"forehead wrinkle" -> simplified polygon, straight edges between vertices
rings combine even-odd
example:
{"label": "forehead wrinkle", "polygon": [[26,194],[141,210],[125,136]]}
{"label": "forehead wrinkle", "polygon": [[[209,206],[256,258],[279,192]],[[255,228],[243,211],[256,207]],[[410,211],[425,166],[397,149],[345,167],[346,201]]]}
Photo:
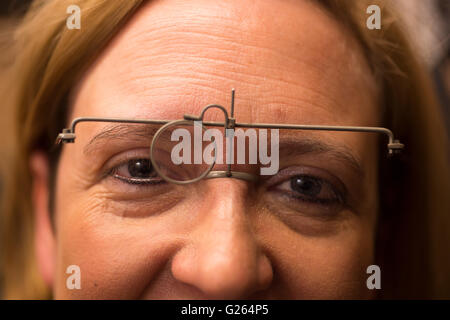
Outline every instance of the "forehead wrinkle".
{"label": "forehead wrinkle", "polygon": [[[124,83],[120,86],[135,94],[143,101],[151,101],[154,96],[164,96],[166,91],[170,96],[179,91],[174,88],[173,82],[180,83],[187,83],[191,92],[196,88],[200,97],[203,90],[223,95],[223,90],[218,88],[217,83],[231,83],[239,79],[245,79],[245,86],[256,87],[263,85],[281,89],[275,95],[271,89],[269,94],[262,93],[259,97],[264,97],[264,104],[259,101],[258,105],[290,104],[297,107],[303,105],[310,109],[310,107],[318,108],[330,114],[337,114],[329,110],[336,109],[343,110],[349,106],[344,105],[339,99],[327,92],[320,86],[314,86],[306,82],[302,83],[286,70],[282,74],[282,67],[265,66],[265,70],[252,68],[241,62],[219,58],[189,56],[183,61],[177,58],[177,54],[169,53],[156,69],[151,66],[145,66],[145,60],[149,59],[144,56],[135,59],[133,63],[145,67],[137,68],[138,72],[127,73],[126,77],[131,80]],[[310,69],[303,74],[309,75],[310,82],[317,83],[320,79],[312,81],[312,77],[322,73],[318,66],[314,76]],[[242,92],[237,85],[227,87],[238,87],[238,99],[254,100],[244,97],[253,95]],[[202,104],[216,103],[216,101],[210,101]],[[192,70],[192,65],[199,66]],[[203,104],[197,107],[203,108]],[[225,96],[230,94],[226,91]],[[185,89],[181,91],[186,93]]]}
{"label": "forehead wrinkle", "polygon": [[[297,51],[302,52],[302,34],[316,32],[314,43],[318,53],[326,52],[325,48],[331,45],[333,50],[327,53],[326,58],[320,60],[328,65],[336,65],[330,61],[330,53],[346,51],[345,46],[346,38],[331,26],[340,29],[338,23],[329,18],[323,13],[319,23],[312,24],[307,30],[296,31],[313,21],[308,16],[298,19],[293,12],[285,11],[277,7],[291,2],[282,1],[269,11],[261,8],[273,3],[269,1],[256,1],[251,10],[247,7],[238,14],[232,4],[226,6],[216,2],[211,6],[209,2],[196,1],[188,1],[186,5],[177,1],[174,10],[164,10],[164,5],[169,5],[172,1],[163,1],[159,7],[150,6],[142,11],[147,14],[146,19],[135,19],[134,29],[130,27],[127,33],[128,44],[140,46],[146,50],[127,50],[129,46],[122,46],[125,50],[125,58],[132,61],[135,54],[136,61],[140,62],[140,55],[147,59],[160,55],[167,59],[168,53],[177,53],[185,56],[204,52],[200,49],[207,50],[207,56],[215,50],[227,50],[231,46],[233,54],[221,55],[228,57],[239,56],[243,53],[248,54],[250,48],[254,47],[259,57],[264,49],[271,51],[283,60],[292,59],[303,62],[297,55]],[[283,22],[264,23],[274,10],[282,13],[282,17],[276,17]],[[320,62],[309,66],[311,68],[320,67]],[[284,64],[276,63],[273,68],[278,68]],[[334,43],[335,38],[339,39],[340,46]],[[285,32],[289,27],[293,28],[292,32]],[[288,50],[296,46],[300,50]],[[303,23],[291,20],[305,20]],[[295,1],[295,6],[302,1]],[[164,15],[158,14],[163,9]],[[343,59],[337,59],[342,62],[338,66],[342,65]],[[324,72],[325,67],[318,71]],[[137,64],[142,67],[146,64]]]}
{"label": "forehead wrinkle", "polygon": [[[138,50],[130,50],[126,46],[120,53],[120,58],[138,67],[133,70],[144,73],[140,77],[158,76],[158,69],[167,74],[167,70],[178,69],[192,73],[194,67],[202,72],[206,72],[202,66],[207,62],[216,67],[221,67],[215,73],[230,71],[232,77],[241,74],[245,76],[254,76],[274,78],[277,73],[284,69],[283,77],[277,77],[286,81],[286,77],[296,78],[291,67],[295,65],[299,69],[311,74],[313,70],[317,74],[330,72],[329,67],[337,60],[342,61],[342,56],[332,59],[328,56],[321,59],[315,59],[314,63],[307,61],[297,52],[293,50],[287,50],[283,48],[293,48],[299,44],[278,37],[278,42],[286,41],[276,46],[269,46],[266,35],[264,45],[256,40],[254,35],[248,39],[228,38],[213,32],[209,29],[193,30],[185,30],[181,27],[173,27],[171,31],[166,33],[161,28],[156,31],[156,35],[161,34],[162,38],[153,37],[151,32],[142,32],[142,39],[138,41],[130,41],[133,45],[138,46]],[[256,61],[265,61],[260,67]],[[128,70],[124,70],[124,74],[129,74]],[[177,28],[182,29],[176,32]],[[337,67],[342,66],[341,62]]]}
{"label": "forehead wrinkle", "polygon": [[[115,70],[119,77],[126,78],[134,84],[138,83],[142,84],[155,78],[163,79],[179,78],[186,81],[201,81],[232,82],[243,78],[249,85],[257,85],[267,81],[278,82],[282,85],[286,84],[299,85],[301,79],[294,73],[292,69],[303,70],[303,76],[316,76],[324,73],[324,68],[319,64],[310,64],[297,57],[279,53],[276,49],[247,44],[242,44],[239,48],[219,47],[211,47],[211,43],[205,47],[197,48],[195,44],[184,45],[180,44],[175,45],[168,52],[155,52],[156,48],[146,43],[145,46],[153,47],[148,50],[130,50],[124,54],[131,54],[120,58],[129,62],[127,68]],[[257,60],[265,61],[264,65],[258,65],[253,62]],[[135,86],[129,89],[135,88],[139,90],[142,86]]]}
{"label": "forehead wrinkle", "polygon": [[[110,62],[109,69],[121,79],[120,84],[116,81],[119,90],[127,90],[124,95],[136,94],[138,103],[148,103],[153,97],[171,95],[191,95],[192,90],[200,96],[190,99],[198,102],[206,93],[228,97],[231,85],[222,85],[245,79],[243,86],[255,88],[246,93],[239,89],[239,99],[255,102],[259,106],[273,105],[277,103],[306,106],[299,108],[299,112],[309,113],[313,109],[320,108],[331,118],[339,113],[335,109],[351,108],[350,104],[346,106],[334,95],[328,92],[341,90],[340,84],[349,80],[329,82],[322,84],[326,72],[337,72],[336,68],[326,68],[340,57],[336,52],[333,59],[321,58],[313,63],[306,60],[294,50],[288,50],[300,45],[304,38],[299,39],[284,38],[284,33],[274,32],[284,26],[278,25],[273,31],[269,26],[262,32],[248,32],[257,26],[257,19],[246,25],[253,24],[252,28],[240,25],[224,11],[217,13],[208,6],[197,20],[189,16],[188,12],[176,24],[167,13],[158,19],[150,18],[151,10],[145,13],[149,15],[143,23],[137,24],[126,33],[125,41],[114,50],[115,56],[127,61],[123,68],[114,57]],[[298,35],[311,33],[313,29],[323,36],[318,46],[331,46],[330,38],[337,31],[317,23]],[[271,36],[276,35],[286,41],[285,45],[273,47],[269,44],[262,45],[258,39]],[[325,55],[325,50],[310,49],[311,43],[306,39],[306,52]],[[263,109],[245,105],[256,116]],[[207,103],[217,103],[216,99],[205,102],[198,103],[200,109]],[[115,77],[108,75],[105,80],[113,82]],[[212,23],[216,16],[224,17]],[[228,33],[220,32],[228,26]],[[221,41],[224,45],[210,45]],[[202,4],[191,12],[202,9]],[[202,50],[195,46],[205,44]],[[267,92],[261,92],[261,88],[268,88]],[[181,87],[180,83],[186,83],[186,87]],[[173,10],[173,12],[185,12],[182,10]],[[251,95],[258,95],[257,100]],[[297,68],[302,72],[294,72]],[[307,94],[299,94],[302,90]],[[168,27],[169,22],[174,27]]]}

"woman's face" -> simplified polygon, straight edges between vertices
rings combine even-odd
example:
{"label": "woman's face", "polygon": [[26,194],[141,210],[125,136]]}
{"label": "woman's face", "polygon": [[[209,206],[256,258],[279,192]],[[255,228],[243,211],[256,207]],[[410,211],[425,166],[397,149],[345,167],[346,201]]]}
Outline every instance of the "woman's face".
{"label": "woman's face", "polygon": [[[149,156],[147,138],[124,131],[106,130],[107,124],[98,123],[77,127],[77,141],[63,147],[57,174],[55,205],[56,232],[51,281],[55,298],[222,299],[259,298],[284,299],[315,298],[362,298],[371,296],[366,284],[366,268],[373,263],[374,234],[377,209],[377,139],[369,134],[308,131],[297,132],[288,151],[280,149],[280,173],[256,183],[230,178],[207,179],[189,186],[176,186],[165,183],[137,184],[123,178],[138,176],[151,167],[142,168]],[[85,74],[75,92],[69,120],[79,117],[100,117],[162,119],[181,119],[184,113],[197,114],[208,104],[220,104],[229,109],[231,88],[236,88],[235,115],[238,122],[250,122],[374,126],[380,125],[376,87],[362,53],[352,36],[336,21],[316,4],[309,1],[209,1],[203,0],[185,1],[152,1],[141,9]],[[66,286],[69,265],[79,265],[81,273],[81,289],[70,290]],[[210,119],[224,121],[220,113],[210,112]],[[280,147],[286,141],[280,133]]]}

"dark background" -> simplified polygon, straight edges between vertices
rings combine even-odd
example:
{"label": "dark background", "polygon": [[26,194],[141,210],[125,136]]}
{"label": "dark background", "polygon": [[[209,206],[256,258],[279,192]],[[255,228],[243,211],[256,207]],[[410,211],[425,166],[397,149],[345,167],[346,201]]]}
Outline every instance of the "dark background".
{"label": "dark background", "polygon": [[4,16],[8,16],[17,11],[21,12],[25,11],[31,1],[29,0],[0,0],[0,15]]}

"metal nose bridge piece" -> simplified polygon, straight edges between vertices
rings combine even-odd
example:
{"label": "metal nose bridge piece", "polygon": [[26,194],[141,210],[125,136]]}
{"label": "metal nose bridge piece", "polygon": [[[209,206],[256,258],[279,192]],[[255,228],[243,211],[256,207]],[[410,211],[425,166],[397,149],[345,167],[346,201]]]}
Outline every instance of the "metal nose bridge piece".
{"label": "metal nose bridge piece", "polygon": [[[227,129],[231,129],[234,130],[236,125],[236,121],[234,117],[234,107],[235,89],[232,89],[231,104],[231,113],[229,117],[228,112],[223,106],[215,104],[208,105],[204,107],[199,117],[193,115],[185,114],[183,119],[190,121],[199,121],[203,122],[204,115],[209,109],[216,108],[222,111],[224,115],[224,122],[223,124],[225,133],[226,133],[227,144],[234,148],[233,143],[233,137]],[[227,171],[209,171],[204,177],[200,177],[186,183],[191,183],[202,179],[203,178],[209,179],[218,178],[234,178],[252,182],[258,181],[258,176],[244,172],[234,171],[231,170],[231,154],[227,154],[226,156],[229,157],[227,164]],[[212,169],[214,164],[209,168]],[[178,184],[179,182],[173,182]]]}

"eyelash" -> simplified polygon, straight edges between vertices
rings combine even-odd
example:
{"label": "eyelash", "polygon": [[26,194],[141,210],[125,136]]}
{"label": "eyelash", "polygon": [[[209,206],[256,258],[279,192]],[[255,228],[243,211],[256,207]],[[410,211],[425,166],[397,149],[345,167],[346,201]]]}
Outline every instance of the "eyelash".
{"label": "eyelash", "polygon": [[[148,148],[140,148],[138,149],[118,155],[114,156],[112,160],[108,161],[105,165],[106,169],[102,175],[103,179],[106,178],[112,178],[117,180],[122,183],[129,185],[133,185],[137,187],[153,186],[164,183],[166,182],[156,174],[148,179],[126,177],[119,174],[119,171],[122,166],[127,166],[131,161],[135,160],[149,160],[148,155]],[[152,169],[152,174],[156,172]]]}
{"label": "eyelash", "polygon": [[313,198],[305,196],[300,195],[299,193],[295,193],[295,191],[291,191],[292,194],[286,194],[287,197],[294,199],[298,199],[304,202],[306,202],[325,206],[329,206],[339,204],[345,204],[345,199],[344,195],[340,192],[330,183],[320,178],[310,175],[296,175],[298,176],[293,176],[289,178],[280,184],[276,185],[275,188],[286,183],[292,182],[292,179],[299,177],[306,177],[314,180],[319,182],[322,186],[330,188],[332,195],[332,199]]}
{"label": "eyelash", "polygon": [[[339,179],[326,170],[313,167],[306,167],[292,166],[280,170],[276,176],[269,178],[266,184],[268,185],[267,190],[282,197],[285,201],[281,202],[291,207],[290,200],[294,200],[298,204],[293,204],[295,210],[311,212],[307,207],[295,207],[297,206],[310,205],[318,208],[322,208],[330,213],[326,215],[333,215],[342,209],[348,207],[347,193],[347,188]],[[317,183],[321,186],[320,192],[314,197],[306,196],[292,189],[292,185],[289,186],[289,190],[282,190],[285,185],[293,182],[291,181],[297,177],[309,179]],[[320,197],[324,192],[326,197]]]}
{"label": "eyelash", "polygon": [[[158,185],[156,184],[166,183],[165,181],[157,176],[145,179],[141,178],[129,178],[122,176],[118,173],[119,168],[125,165],[129,164],[129,162],[135,160],[139,160],[137,159],[129,159],[114,167],[108,172],[108,175],[123,182],[132,185],[149,186]],[[153,168],[152,171],[154,171]]]}

